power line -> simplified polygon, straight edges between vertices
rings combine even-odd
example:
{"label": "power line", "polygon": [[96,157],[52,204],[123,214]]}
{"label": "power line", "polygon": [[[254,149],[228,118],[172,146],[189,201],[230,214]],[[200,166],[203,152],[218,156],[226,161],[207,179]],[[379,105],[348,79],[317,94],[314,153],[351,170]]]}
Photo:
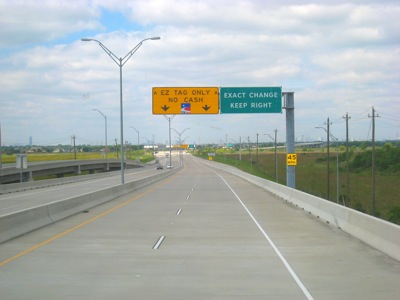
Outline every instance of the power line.
{"label": "power line", "polygon": [[395,121],[400,122],[400,119],[397,117],[393,116],[389,114],[380,112],[381,116],[385,116],[385,118],[394,120]]}

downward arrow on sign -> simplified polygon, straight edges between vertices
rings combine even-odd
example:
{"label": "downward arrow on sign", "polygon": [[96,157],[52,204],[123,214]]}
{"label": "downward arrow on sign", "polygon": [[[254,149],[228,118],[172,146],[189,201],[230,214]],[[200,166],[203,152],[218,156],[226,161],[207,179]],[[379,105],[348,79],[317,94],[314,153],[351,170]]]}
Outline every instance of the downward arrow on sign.
{"label": "downward arrow on sign", "polygon": [[165,105],[162,107],[161,108],[165,111],[166,111],[171,107],[169,107]]}
{"label": "downward arrow on sign", "polygon": [[202,107],[205,111],[208,111],[208,109],[212,108],[207,105]]}

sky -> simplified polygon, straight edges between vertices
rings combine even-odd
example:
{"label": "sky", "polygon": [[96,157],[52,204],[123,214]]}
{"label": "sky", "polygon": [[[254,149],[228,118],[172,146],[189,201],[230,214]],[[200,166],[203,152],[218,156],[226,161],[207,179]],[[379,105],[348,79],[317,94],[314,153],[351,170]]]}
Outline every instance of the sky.
{"label": "sky", "polygon": [[139,134],[139,144],[168,143],[170,118],[172,143],[176,143],[180,136],[181,142],[191,144],[222,143],[236,143],[242,140],[272,142],[276,129],[278,142],[286,141],[286,110],[281,113],[207,114],[165,116],[152,113],[152,87],[282,87],[282,92],[294,92],[295,141],[325,140],[328,120],[331,135],[341,141],[346,139],[346,113],[348,117],[349,140],[372,140],[372,121],[375,120],[375,140],[392,140],[400,138],[400,9],[400,0],[333,1],[329,0],[230,0],[40,0],[0,0],[0,109],[1,145],[28,145],[31,139],[34,145],[70,145],[74,135],[76,144],[104,145],[105,141],[105,119],[95,108],[107,116],[107,144],[112,145],[120,141],[120,68],[95,41],[83,42],[81,38],[97,39],[119,58],[122,58],[144,39],[156,36],[162,39],[145,41],[122,67],[123,88],[123,132],[125,143],[137,144]]}

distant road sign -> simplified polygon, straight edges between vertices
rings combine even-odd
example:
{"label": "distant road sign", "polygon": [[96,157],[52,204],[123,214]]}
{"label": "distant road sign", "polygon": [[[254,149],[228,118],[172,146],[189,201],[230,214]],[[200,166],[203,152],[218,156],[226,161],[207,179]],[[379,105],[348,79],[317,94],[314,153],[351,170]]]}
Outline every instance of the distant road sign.
{"label": "distant road sign", "polygon": [[287,154],[287,166],[297,166],[297,154],[292,153],[288,153],[290,154]]}
{"label": "distant road sign", "polygon": [[152,108],[153,114],[197,114],[219,114],[219,87],[153,87],[152,92]]}
{"label": "distant road sign", "polygon": [[220,104],[221,114],[236,113],[282,113],[282,91],[281,87],[221,87],[220,92]]}

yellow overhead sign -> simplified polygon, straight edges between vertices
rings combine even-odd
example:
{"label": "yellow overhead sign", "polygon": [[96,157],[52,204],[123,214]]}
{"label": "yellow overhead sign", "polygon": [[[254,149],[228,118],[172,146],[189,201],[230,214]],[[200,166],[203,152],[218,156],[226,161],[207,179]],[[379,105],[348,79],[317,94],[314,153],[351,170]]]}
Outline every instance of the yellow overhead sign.
{"label": "yellow overhead sign", "polygon": [[198,114],[219,114],[219,87],[153,87],[152,92],[152,110],[153,114]]}

